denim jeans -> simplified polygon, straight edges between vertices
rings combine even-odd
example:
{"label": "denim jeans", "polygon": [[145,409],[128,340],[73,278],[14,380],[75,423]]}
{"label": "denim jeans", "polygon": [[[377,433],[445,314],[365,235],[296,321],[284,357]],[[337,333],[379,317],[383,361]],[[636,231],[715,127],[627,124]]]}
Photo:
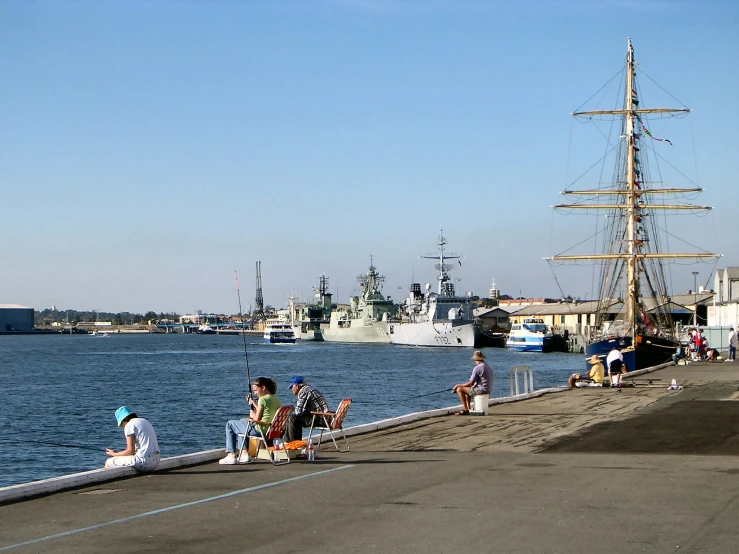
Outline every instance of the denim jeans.
{"label": "denim jeans", "polygon": [[235,420],[229,420],[226,425],[226,452],[229,453],[235,452],[238,446],[238,434],[246,434],[249,436],[260,437],[260,433],[253,422],[249,422],[247,423],[245,419],[239,419]]}

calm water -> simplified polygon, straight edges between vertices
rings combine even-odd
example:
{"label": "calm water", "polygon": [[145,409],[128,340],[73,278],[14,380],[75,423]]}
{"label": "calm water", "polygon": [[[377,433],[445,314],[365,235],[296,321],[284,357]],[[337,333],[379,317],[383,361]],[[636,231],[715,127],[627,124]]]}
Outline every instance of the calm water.
{"label": "calm water", "polygon": [[[123,449],[125,440],[114,419],[114,410],[124,403],[152,422],[157,432],[163,457],[222,447],[226,420],[245,416],[246,364],[241,336],[164,334],[142,335],[112,335],[108,337],[54,335],[32,336],[0,336],[0,487],[102,467],[105,459],[104,448]],[[262,375],[275,378],[282,403],[294,403],[286,383],[293,374],[303,374],[307,381],[323,392],[332,407],[343,397],[354,398],[344,425],[356,425],[406,413],[458,404],[457,397],[448,391],[454,383],[467,381],[472,368],[471,349],[440,349],[383,345],[349,345],[308,342],[291,345],[269,345],[256,338],[247,337],[248,360],[252,379]],[[509,395],[508,370],[514,365],[524,363],[534,368],[535,389],[564,385],[569,374],[583,366],[582,355],[517,353],[491,348],[484,351],[495,372],[493,397]],[[51,446],[43,443],[57,443],[87,448]]]}

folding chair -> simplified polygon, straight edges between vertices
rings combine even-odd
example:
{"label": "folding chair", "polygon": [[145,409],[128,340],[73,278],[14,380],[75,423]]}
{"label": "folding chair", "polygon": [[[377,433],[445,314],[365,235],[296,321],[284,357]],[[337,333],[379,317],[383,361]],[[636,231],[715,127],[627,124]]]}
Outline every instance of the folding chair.
{"label": "folding chair", "polygon": [[[248,448],[250,438],[256,438],[258,442],[257,450],[254,457],[258,456],[262,443],[267,450],[271,462],[275,465],[282,465],[290,462],[290,459],[282,444],[282,450],[270,450],[269,444],[276,439],[281,439],[284,432],[284,428],[289,415],[293,410],[293,406],[281,406],[276,413],[265,434],[258,425],[257,428],[260,432],[260,436],[256,437],[250,437],[247,435],[238,435],[244,437],[238,455],[239,460],[241,456],[241,453],[245,447]],[[280,452],[284,455],[284,459],[281,459]]]}
{"label": "folding chair", "polygon": [[[320,450],[322,439],[322,435],[324,431],[328,432],[338,452],[346,452],[350,449],[348,441],[343,429],[343,422],[352,399],[346,398],[340,402],[336,412],[310,412],[313,416],[308,440],[310,442],[312,438],[313,429],[320,430],[318,445],[318,450]],[[334,431],[340,432],[347,447],[343,450],[338,446],[334,436]]]}

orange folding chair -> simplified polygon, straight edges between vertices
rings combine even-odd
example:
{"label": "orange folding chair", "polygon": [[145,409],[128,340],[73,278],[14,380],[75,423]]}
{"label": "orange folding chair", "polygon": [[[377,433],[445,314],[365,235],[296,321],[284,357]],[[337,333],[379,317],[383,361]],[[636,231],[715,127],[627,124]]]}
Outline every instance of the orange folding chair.
{"label": "orange folding chair", "polygon": [[[293,406],[281,406],[276,413],[266,432],[261,431],[261,427],[257,426],[260,432],[260,436],[256,437],[251,437],[244,435],[238,435],[244,437],[239,450],[238,458],[240,459],[242,450],[249,447],[249,438],[256,438],[258,442],[255,458],[258,454],[263,444],[266,449],[271,462],[275,465],[282,465],[290,462],[290,458],[284,449],[284,445],[281,440],[286,422],[290,414],[293,410]],[[280,448],[276,449],[273,446],[270,450],[269,444],[276,439],[279,439]]]}
{"label": "orange folding chair", "polygon": [[[344,398],[340,403],[335,412],[310,412],[313,416],[308,440],[310,443],[314,429],[320,431],[317,449],[320,449],[323,432],[328,432],[338,452],[346,452],[350,449],[348,441],[343,429],[343,421],[345,417],[352,400],[348,398]],[[339,432],[344,439],[346,447],[342,450],[338,445],[333,432]]]}

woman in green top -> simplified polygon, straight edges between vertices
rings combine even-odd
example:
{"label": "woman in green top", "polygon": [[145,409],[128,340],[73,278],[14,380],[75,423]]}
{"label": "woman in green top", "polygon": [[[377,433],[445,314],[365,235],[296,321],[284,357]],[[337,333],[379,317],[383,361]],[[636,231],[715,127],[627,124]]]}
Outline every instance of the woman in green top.
{"label": "woman in green top", "polygon": [[264,377],[258,377],[252,385],[252,392],[259,398],[256,402],[250,397],[246,397],[250,407],[249,417],[244,419],[229,420],[226,425],[226,448],[227,456],[218,461],[222,465],[232,465],[238,463],[246,463],[247,459],[237,461],[235,453],[239,435],[260,436],[260,430],[266,433],[273,418],[281,405],[280,401],[275,395],[277,386],[274,380]]}

